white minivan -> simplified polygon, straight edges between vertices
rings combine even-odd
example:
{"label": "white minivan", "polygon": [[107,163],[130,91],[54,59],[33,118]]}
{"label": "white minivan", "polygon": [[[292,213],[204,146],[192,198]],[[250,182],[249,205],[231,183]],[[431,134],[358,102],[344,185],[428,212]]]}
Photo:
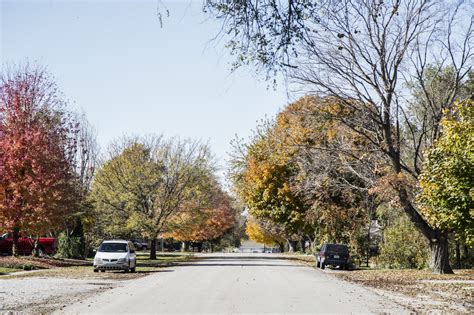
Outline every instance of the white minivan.
{"label": "white minivan", "polygon": [[94,272],[109,270],[120,270],[135,272],[136,268],[136,255],[134,246],[132,242],[124,240],[108,240],[102,242],[97,251],[95,255],[93,264]]}

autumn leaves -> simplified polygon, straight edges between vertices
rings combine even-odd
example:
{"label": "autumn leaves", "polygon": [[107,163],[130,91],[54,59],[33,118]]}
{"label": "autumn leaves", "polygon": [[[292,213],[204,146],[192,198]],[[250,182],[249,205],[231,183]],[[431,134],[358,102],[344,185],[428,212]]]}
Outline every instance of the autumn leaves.
{"label": "autumn leaves", "polygon": [[[103,237],[123,236],[132,235],[154,240],[159,236],[171,238],[181,241],[199,242],[216,239],[234,225],[235,214],[230,205],[229,196],[222,190],[214,173],[213,163],[209,149],[206,145],[194,141],[152,136],[145,138],[125,138],[110,147],[108,159],[98,171],[92,186],[90,199],[94,209],[91,214],[97,227],[101,227],[101,233]],[[154,258],[156,249],[152,247],[150,257]]]}
{"label": "autumn leaves", "polygon": [[[208,146],[196,141],[154,136],[137,138],[125,137],[110,145],[108,152],[100,164],[94,137],[86,121],[69,111],[52,78],[44,71],[37,68],[23,67],[3,76],[0,85],[0,225],[4,231],[14,232],[14,242],[17,246],[19,231],[37,236],[47,233],[53,233],[67,239],[74,237],[79,238],[80,242],[60,242],[60,244],[78,243],[81,248],[74,250],[81,256],[87,255],[87,251],[102,239],[116,237],[129,238],[133,237],[154,240],[161,235],[184,241],[199,242],[216,239],[234,225],[236,214],[230,203],[230,197],[223,191],[215,174],[214,162]],[[151,257],[155,257],[155,247],[152,247]]]}
{"label": "autumn leaves", "polygon": [[[2,192],[0,199],[0,223],[5,230],[14,232],[15,237],[20,229],[38,236],[62,225],[62,219],[67,215],[68,210],[75,207],[78,187],[74,173],[74,154],[78,148],[77,137],[78,127],[65,110],[63,102],[52,79],[43,70],[26,67],[2,76],[0,84],[0,185]],[[16,245],[12,249],[15,254]]]}

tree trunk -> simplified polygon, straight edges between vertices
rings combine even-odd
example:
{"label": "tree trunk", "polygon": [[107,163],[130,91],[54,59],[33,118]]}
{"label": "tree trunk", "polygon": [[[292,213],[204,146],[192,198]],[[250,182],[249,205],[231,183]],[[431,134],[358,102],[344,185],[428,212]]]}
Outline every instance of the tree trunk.
{"label": "tree trunk", "polygon": [[460,245],[459,241],[456,241],[455,245],[455,249],[456,267],[457,269],[461,269],[461,260]]}
{"label": "tree trunk", "polygon": [[12,236],[13,240],[12,249],[12,255],[14,256],[18,256],[19,254],[19,229],[15,227],[13,230]]}
{"label": "tree trunk", "polygon": [[469,256],[468,244],[467,246],[466,242],[463,247],[463,256],[465,260],[467,260]]}
{"label": "tree trunk", "polygon": [[431,239],[430,243],[431,255],[431,267],[434,272],[442,274],[453,274],[453,270],[451,268],[449,263],[448,244],[448,237],[447,232],[435,231],[435,237]]}
{"label": "tree trunk", "polygon": [[185,241],[182,242],[181,251],[184,252],[188,252],[189,250],[189,242]]}
{"label": "tree trunk", "polygon": [[156,254],[156,250],[157,238],[155,237],[151,240],[150,253],[149,259],[152,260],[156,260],[157,258]]}
{"label": "tree trunk", "polygon": [[39,253],[39,248],[40,250],[39,243],[39,237],[36,237],[34,241],[33,246],[32,254],[34,257],[38,257],[40,256]]}
{"label": "tree trunk", "polygon": [[449,263],[448,238],[447,232],[433,229],[418,212],[410,201],[407,192],[405,188],[399,188],[398,193],[400,202],[405,212],[415,226],[428,240],[431,251],[431,262],[430,266],[433,272],[442,274],[447,273],[453,273]]}
{"label": "tree trunk", "polygon": [[370,252],[371,234],[372,221],[370,218],[370,223],[368,229],[367,236],[367,240],[366,257],[366,267],[369,267]]}
{"label": "tree trunk", "polygon": [[301,252],[304,253],[306,252],[306,242],[304,238],[301,238],[300,243],[301,248]]}
{"label": "tree trunk", "polygon": [[292,253],[296,251],[296,249],[297,241],[291,240],[287,240],[288,244],[288,252]]}

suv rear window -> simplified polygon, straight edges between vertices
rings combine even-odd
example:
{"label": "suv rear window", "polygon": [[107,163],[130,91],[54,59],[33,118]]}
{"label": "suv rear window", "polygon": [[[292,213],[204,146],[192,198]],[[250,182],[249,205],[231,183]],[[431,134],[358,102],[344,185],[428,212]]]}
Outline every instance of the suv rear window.
{"label": "suv rear window", "polygon": [[327,245],[325,251],[325,252],[336,253],[342,253],[347,254],[348,252],[348,248],[346,245],[328,244]]}
{"label": "suv rear window", "polygon": [[127,252],[127,244],[123,243],[102,243],[99,248],[98,251],[101,252]]}

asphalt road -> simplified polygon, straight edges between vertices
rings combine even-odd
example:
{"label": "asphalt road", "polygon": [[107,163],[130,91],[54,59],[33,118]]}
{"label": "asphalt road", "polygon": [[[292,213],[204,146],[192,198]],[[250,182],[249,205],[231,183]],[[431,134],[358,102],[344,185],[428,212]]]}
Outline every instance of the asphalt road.
{"label": "asphalt road", "polygon": [[110,314],[125,313],[129,314],[144,313],[164,314],[173,313],[215,313],[224,314],[247,313],[280,313],[284,314],[297,313],[409,313],[401,307],[362,287],[337,279],[329,273],[299,264],[272,254],[222,254],[205,256],[203,260],[176,267],[128,282],[122,286],[69,306],[58,312],[59,314],[90,313]]}

